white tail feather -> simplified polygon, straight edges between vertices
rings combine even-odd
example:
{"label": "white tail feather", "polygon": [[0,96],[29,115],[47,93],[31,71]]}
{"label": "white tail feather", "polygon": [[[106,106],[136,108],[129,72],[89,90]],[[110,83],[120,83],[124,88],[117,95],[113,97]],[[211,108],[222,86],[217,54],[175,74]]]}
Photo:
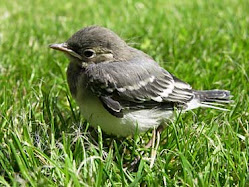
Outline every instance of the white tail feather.
{"label": "white tail feather", "polygon": [[220,107],[217,106],[225,106],[222,104],[218,103],[202,102],[201,102],[197,99],[193,99],[188,103],[187,104],[187,109],[186,107],[185,111],[194,109],[200,107],[211,108],[220,110],[224,111],[228,111],[230,110]]}
{"label": "white tail feather", "polygon": [[[211,108],[220,110],[225,111],[230,111],[227,109],[223,108],[215,106],[214,107],[212,102],[212,105],[211,105],[200,103],[199,107],[200,105],[200,107]],[[211,103],[210,102],[210,104],[211,104]]]}

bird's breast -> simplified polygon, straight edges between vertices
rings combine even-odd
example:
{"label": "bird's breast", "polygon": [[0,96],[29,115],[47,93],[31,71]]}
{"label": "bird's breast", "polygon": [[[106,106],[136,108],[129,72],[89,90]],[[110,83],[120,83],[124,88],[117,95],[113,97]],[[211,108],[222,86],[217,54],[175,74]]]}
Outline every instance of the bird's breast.
{"label": "bird's breast", "polygon": [[87,87],[85,72],[83,69],[76,65],[76,63],[72,62],[68,65],[67,72],[67,80],[70,90],[71,93],[74,98],[76,98],[76,96],[79,91],[81,92],[85,90],[86,90],[86,85]]}

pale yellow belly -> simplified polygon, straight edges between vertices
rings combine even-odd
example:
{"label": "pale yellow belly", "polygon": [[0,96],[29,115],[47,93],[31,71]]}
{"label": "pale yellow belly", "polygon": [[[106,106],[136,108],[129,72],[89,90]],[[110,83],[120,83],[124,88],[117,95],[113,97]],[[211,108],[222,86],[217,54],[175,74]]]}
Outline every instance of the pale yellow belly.
{"label": "pale yellow belly", "polygon": [[130,111],[124,111],[124,118],[118,118],[110,114],[103,106],[100,100],[90,92],[88,91],[84,93],[82,92],[77,94],[76,101],[80,108],[83,117],[88,121],[91,126],[95,127],[100,126],[103,131],[108,134],[112,134],[118,136],[126,136],[133,135],[137,129],[139,133],[147,131],[149,129],[159,126],[162,122],[165,119],[172,115],[173,112],[163,111],[155,110],[157,109]]}
{"label": "pale yellow belly", "polygon": [[108,134],[111,134],[119,136],[127,136],[134,133],[135,129],[135,124],[130,123],[126,123],[123,118],[118,118],[112,115],[104,108],[102,104],[99,100],[98,98],[93,96],[94,97],[90,97],[82,99],[78,98],[76,99],[81,111],[83,117],[88,121],[91,126],[95,127],[100,126],[102,130]]}

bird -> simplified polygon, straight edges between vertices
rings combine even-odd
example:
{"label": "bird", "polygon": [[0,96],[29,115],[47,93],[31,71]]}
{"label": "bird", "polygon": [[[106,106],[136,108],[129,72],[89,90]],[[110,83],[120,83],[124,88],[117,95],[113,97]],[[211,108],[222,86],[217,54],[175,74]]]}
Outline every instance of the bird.
{"label": "bird", "polygon": [[174,111],[177,110],[184,112],[201,107],[225,110],[224,105],[231,102],[231,98],[230,91],[224,90],[195,90],[187,83],[179,79],[158,64],[152,57],[140,50],[130,46],[114,32],[107,28],[93,25],[95,26],[88,26],[78,31],[69,38],[66,42],[53,44],[49,45],[50,48],[64,52],[69,59],[70,62],[67,69],[67,80],[72,97],[76,100],[82,115],[94,128],[100,127],[105,133],[121,137],[125,137],[157,128],[165,125],[166,121],[174,116]]}

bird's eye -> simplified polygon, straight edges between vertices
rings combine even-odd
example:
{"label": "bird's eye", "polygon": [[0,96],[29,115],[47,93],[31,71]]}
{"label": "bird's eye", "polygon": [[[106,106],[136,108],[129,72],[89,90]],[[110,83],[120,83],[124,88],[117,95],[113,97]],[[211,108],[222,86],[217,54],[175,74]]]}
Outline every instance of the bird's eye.
{"label": "bird's eye", "polygon": [[95,56],[95,51],[94,51],[90,49],[86,49],[83,53],[85,57],[90,58],[91,58]]}

